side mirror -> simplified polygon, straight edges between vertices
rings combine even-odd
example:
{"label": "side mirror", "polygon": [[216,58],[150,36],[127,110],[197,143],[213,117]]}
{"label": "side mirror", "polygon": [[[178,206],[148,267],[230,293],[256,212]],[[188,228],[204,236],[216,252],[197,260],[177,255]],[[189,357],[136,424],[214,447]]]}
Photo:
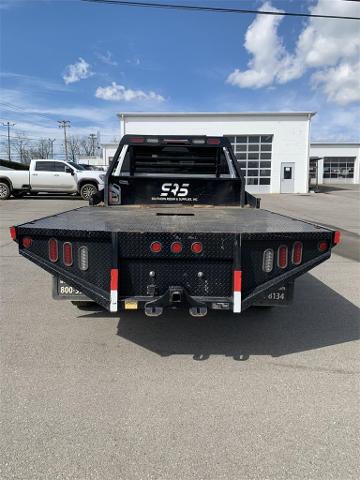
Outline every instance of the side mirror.
{"label": "side mirror", "polygon": [[73,169],[72,169],[68,167],[66,167],[65,170],[66,173],[71,173],[69,174],[74,175],[74,173]]}

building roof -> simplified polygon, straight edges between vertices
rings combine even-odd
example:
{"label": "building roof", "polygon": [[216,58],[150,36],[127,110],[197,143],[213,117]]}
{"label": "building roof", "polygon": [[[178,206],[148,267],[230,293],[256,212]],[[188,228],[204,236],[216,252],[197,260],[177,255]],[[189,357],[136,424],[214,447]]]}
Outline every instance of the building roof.
{"label": "building roof", "polygon": [[310,146],[315,146],[313,147],[320,146],[333,146],[344,147],[348,146],[353,147],[360,147],[360,142],[329,142],[323,141],[321,142],[310,142]]}
{"label": "building roof", "polygon": [[198,117],[227,116],[257,116],[261,117],[268,116],[305,116],[310,117],[314,116],[317,112],[301,111],[294,112],[119,112],[117,115],[120,117]]}

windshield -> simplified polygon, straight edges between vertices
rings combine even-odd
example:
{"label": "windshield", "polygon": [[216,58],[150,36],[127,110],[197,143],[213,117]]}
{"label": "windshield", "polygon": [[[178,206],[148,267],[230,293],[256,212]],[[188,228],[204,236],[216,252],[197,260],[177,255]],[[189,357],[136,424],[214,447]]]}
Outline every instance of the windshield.
{"label": "windshield", "polygon": [[84,170],[83,166],[74,162],[68,161],[67,163],[77,170]]}

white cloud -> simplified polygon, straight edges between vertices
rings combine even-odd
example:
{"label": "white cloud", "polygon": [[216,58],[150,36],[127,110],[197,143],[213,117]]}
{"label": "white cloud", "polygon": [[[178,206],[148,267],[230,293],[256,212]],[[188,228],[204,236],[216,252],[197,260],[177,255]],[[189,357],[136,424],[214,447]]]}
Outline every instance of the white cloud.
{"label": "white cloud", "polygon": [[74,83],[82,79],[86,79],[94,74],[91,70],[91,66],[83,58],[79,57],[78,62],[71,64],[66,67],[65,72],[63,76],[63,79],[66,84]]}
{"label": "white cloud", "polygon": [[99,53],[101,52],[96,52],[95,54],[99,60],[100,60],[104,63],[111,66],[117,66],[118,64],[118,62],[113,59],[113,55],[112,54],[108,49],[105,54]]}
{"label": "white cloud", "polygon": [[360,101],[360,59],[357,63],[343,62],[336,66],[320,70],[312,75],[312,82],[315,87],[319,86],[322,88],[328,99],[338,104],[343,106]]}
{"label": "white cloud", "polygon": [[[311,82],[313,88],[320,88],[329,100],[340,105],[345,105],[359,100],[359,91],[360,87],[359,76],[360,42],[359,26],[357,21],[311,18],[298,37],[293,54],[287,51],[278,33],[278,28],[283,17],[268,17],[259,14],[247,30],[245,41],[245,47],[252,57],[248,65],[248,69],[244,71],[237,69],[228,76],[227,83],[244,88],[258,88],[275,84],[283,84],[300,77],[308,70],[312,71]],[[318,0],[317,4],[310,9],[311,13],[318,14],[326,12],[327,15],[351,16],[360,16],[360,6],[353,2]],[[265,3],[261,9],[276,10],[269,3]]]}
{"label": "white cloud", "polygon": [[[245,88],[258,88],[271,85],[279,71],[286,55],[285,49],[277,33],[277,29],[283,17],[284,16],[258,15],[257,16],[246,32],[244,45],[246,49],[252,56],[249,62],[247,70],[243,71],[237,69],[229,75],[227,80],[230,84]],[[281,11],[273,7],[267,2],[261,7],[264,9],[279,12]]]}
{"label": "white cloud", "polygon": [[144,101],[150,101],[161,102],[165,100],[162,96],[152,91],[146,92],[139,90],[127,89],[125,86],[117,84],[116,82],[112,82],[112,84],[106,87],[99,87],[96,89],[95,96],[104,100],[111,101],[125,101],[127,102],[143,100]]}

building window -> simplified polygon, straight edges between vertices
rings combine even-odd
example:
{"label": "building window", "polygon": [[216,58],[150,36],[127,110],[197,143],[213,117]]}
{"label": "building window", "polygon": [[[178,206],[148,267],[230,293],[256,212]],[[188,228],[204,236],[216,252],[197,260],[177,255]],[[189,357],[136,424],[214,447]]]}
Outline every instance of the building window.
{"label": "building window", "polygon": [[323,179],[335,179],[339,180],[343,179],[354,178],[354,167],[355,157],[324,157],[324,168]]}
{"label": "building window", "polygon": [[271,156],[273,135],[248,135],[246,136],[229,136],[228,138],[233,148],[236,157],[245,177],[247,185],[270,185],[271,175]]}

